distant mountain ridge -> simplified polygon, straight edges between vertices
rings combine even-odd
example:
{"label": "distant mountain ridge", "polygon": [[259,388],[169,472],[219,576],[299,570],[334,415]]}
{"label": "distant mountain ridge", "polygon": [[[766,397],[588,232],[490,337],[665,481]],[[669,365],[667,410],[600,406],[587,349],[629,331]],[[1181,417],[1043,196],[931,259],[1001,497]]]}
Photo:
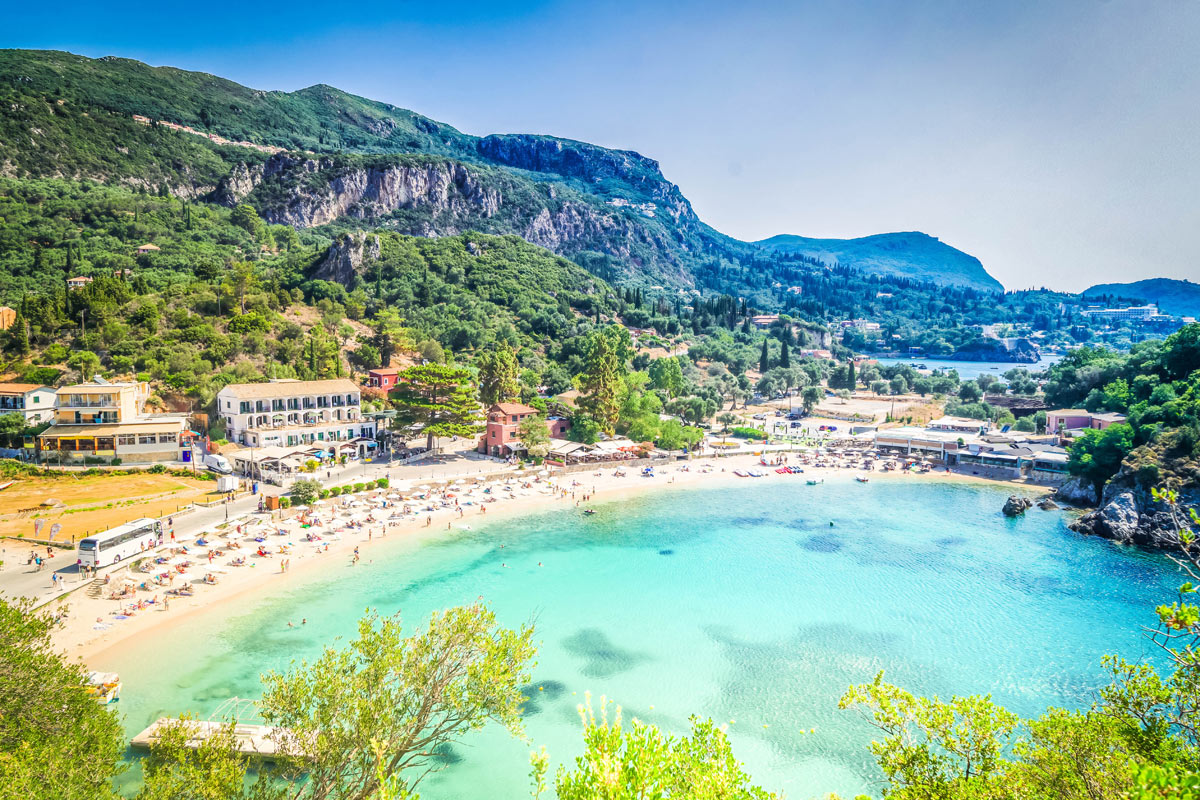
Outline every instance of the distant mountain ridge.
{"label": "distant mountain ridge", "polygon": [[989,291],[1003,291],[1003,285],[986,271],[978,259],[943,243],[935,237],[919,232],[900,232],[874,235],[852,239],[819,239],[793,235],[778,235],[752,244],[768,250],[798,254],[829,263],[850,264],[866,272],[903,277],[939,283],[951,283]]}
{"label": "distant mountain ridge", "polygon": [[1083,291],[1083,296],[1110,296],[1115,298],[1138,299],[1157,304],[1161,312],[1178,316],[1200,316],[1200,285],[1191,281],[1165,278],[1154,278],[1126,283],[1112,283],[1095,285]]}
{"label": "distant mountain ridge", "polygon": [[[872,273],[988,291],[1003,290],[976,259],[921,233],[888,234],[845,241],[782,236],[752,244],[722,234],[701,221],[680,189],[663,176],[657,162],[640,154],[557,137],[528,134],[473,136],[412,111],[356,96],[322,84],[291,92],[257,91],[216,76],[111,57],[92,59],[58,51],[0,50],[0,175],[113,181],[188,198],[230,204],[249,201],[268,220],[297,226],[366,224],[421,236],[457,235],[467,230],[519,236],[570,258],[606,280],[741,292],[769,303],[775,264],[798,254]],[[159,121],[195,128],[231,140],[287,150],[273,154],[224,144],[157,125]]]}

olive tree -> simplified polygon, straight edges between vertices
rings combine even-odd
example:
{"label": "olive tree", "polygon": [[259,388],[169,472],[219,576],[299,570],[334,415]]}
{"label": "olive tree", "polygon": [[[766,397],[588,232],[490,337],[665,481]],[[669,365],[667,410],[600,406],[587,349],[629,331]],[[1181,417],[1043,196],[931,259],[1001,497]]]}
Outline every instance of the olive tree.
{"label": "olive tree", "polygon": [[405,638],[399,618],[368,614],[359,622],[357,638],[340,648],[328,647],[316,661],[295,663],[288,672],[265,674],[261,713],[264,720],[278,729],[276,740],[280,755],[281,777],[292,780],[290,797],[317,800],[365,800],[381,790],[381,775],[390,782],[388,790],[404,796],[413,792],[420,779],[439,766],[438,751],[464,734],[494,722],[521,736],[522,685],[529,681],[534,652],[532,624],[511,630],[498,625],[490,609],[478,604],[433,613],[426,628]]}

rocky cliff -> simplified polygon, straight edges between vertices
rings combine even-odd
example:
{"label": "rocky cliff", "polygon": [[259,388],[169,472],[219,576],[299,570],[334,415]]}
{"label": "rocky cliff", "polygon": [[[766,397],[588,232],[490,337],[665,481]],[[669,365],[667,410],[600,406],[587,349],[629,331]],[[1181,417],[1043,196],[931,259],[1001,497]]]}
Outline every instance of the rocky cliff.
{"label": "rocky cliff", "polygon": [[1037,345],[1025,338],[986,338],[967,344],[955,351],[952,358],[969,361],[990,361],[1020,363],[1037,363],[1040,358],[1040,351]]}
{"label": "rocky cliff", "polygon": [[447,236],[471,230],[497,234],[513,234],[568,258],[585,251],[612,256],[628,269],[641,268],[678,285],[690,285],[691,277],[675,257],[680,246],[661,225],[648,224],[627,208],[612,207],[585,196],[564,185],[526,180],[493,167],[428,156],[348,157],[309,157],[293,154],[278,154],[257,165],[237,164],[211,197],[227,205],[251,201],[266,221],[303,228],[327,224],[348,216],[416,236]]}
{"label": "rocky cliff", "polygon": [[[1137,448],[1127,457],[1117,475],[1107,482],[1095,508],[1072,523],[1071,527],[1079,532],[1148,547],[1172,549],[1178,546],[1177,526],[1188,519],[1187,508],[1200,509],[1200,464],[1193,455],[1191,447],[1181,448],[1179,432],[1164,436],[1164,441]],[[1150,490],[1156,487],[1169,487],[1179,491],[1180,504],[1174,517],[1168,504],[1154,500]]]}

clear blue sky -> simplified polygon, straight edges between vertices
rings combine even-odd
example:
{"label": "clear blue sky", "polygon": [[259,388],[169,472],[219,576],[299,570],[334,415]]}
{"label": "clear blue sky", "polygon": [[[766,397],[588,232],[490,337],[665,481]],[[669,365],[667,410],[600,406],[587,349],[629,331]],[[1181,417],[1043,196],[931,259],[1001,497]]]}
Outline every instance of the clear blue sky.
{"label": "clear blue sky", "polygon": [[1161,276],[1200,279],[1200,2],[1193,0],[1077,0],[1022,2],[956,0],[699,3],[628,2],[352,3],[98,3],[69,1],[9,6],[0,46],[64,49],[90,56],[114,55],[215,73],[257,88],[290,90],[321,82],[418,111],[471,133],[544,132],[640,152],[657,159],[709,224],[739,238],[752,240],[780,233],[844,238],[888,231],[923,230],[975,255],[1009,288],[1043,285],[1076,291],[1093,283]]}

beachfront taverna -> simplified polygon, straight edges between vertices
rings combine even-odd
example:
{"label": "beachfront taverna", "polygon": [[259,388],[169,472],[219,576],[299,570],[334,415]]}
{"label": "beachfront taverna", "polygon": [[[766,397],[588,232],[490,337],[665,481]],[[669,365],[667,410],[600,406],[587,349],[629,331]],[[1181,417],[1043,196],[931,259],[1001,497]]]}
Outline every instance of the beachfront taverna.
{"label": "beachfront taverna", "polygon": [[146,382],[110,383],[98,378],[91,382],[58,388],[55,393],[56,404],[53,424],[36,438],[42,457],[58,457],[63,460],[104,459],[120,458],[123,463],[151,463],[181,460],[181,452],[187,445],[187,415],[178,413],[148,413],[145,407],[151,392]]}
{"label": "beachfront taverna", "polygon": [[376,422],[364,417],[361,410],[361,387],[346,378],[313,381],[277,380],[262,383],[230,384],[217,393],[217,409],[226,426],[226,439],[245,447],[291,446],[315,443],[361,441],[363,448],[374,445]]}

